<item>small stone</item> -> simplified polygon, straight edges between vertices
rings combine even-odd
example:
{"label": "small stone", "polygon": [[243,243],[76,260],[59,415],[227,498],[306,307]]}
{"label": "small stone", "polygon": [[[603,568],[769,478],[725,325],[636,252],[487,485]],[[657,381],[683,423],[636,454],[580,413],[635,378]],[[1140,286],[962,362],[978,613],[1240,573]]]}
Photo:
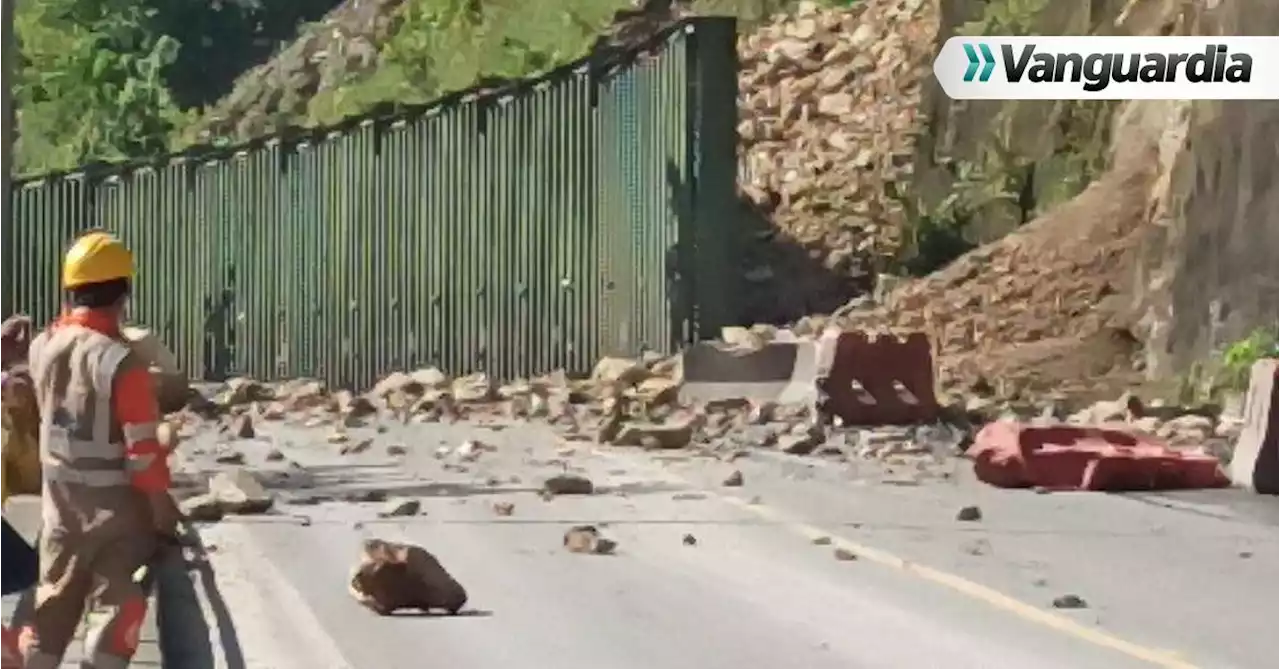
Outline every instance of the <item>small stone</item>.
{"label": "small stone", "polygon": [[421,510],[421,501],[416,499],[406,498],[404,499],[395,499],[389,500],[384,508],[377,514],[381,517],[393,517],[416,516]]}
{"label": "small stone", "polygon": [[580,475],[566,473],[550,477],[544,482],[542,490],[551,495],[589,495],[594,493],[595,489],[591,480]]}
{"label": "small stone", "polygon": [[243,439],[250,439],[256,437],[256,432],[253,425],[252,417],[248,414],[243,414],[233,418],[231,432],[235,437]]}
{"label": "small stone", "polygon": [[825,536],[821,536],[812,538],[812,545],[825,546],[832,544],[832,538]]}
{"label": "small stone", "polygon": [[683,545],[688,546],[697,546],[697,540],[695,536],[687,533],[683,535],[682,541]]}
{"label": "small stone", "polygon": [[407,454],[407,450],[405,446],[397,444],[391,444],[386,447],[385,451],[388,456],[403,456]]}
{"label": "small stone", "polygon": [[221,449],[214,457],[215,462],[222,464],[230,464],[234,465],[243,464],[245,460],[244,454],[236,449]]}
{"label": "small stone", "polygon": [[345,443],[339,450],[339,455],[351,455],[363,453],[369,449],[373,443],[373,439],[364,439],[353,443]]}
{"label": "small stone", "polygon": [[271,448],[264,456],[266,461],[272,462],[281,461],[285,459],[284,455],[279,449]]}
{"label": "small stone", "polygon": [[475,440],[467,440],[462,443],[454,452],[457,457],[464,461],[473,461],[479,458],[481,454],[486,448],[483,444]]}
{"label": "small stone", "polygon": [[506,517],[513,516],[515,506],[512,502],[502,501],[492,503],[492,509],[495,515]]}
{"label": "small stone", "polygon": [[613,541],[603,537],[595,526],[589,525],[571,527],[564,535],[563,544],[567,551],[574,553],[607,555],[615,551],[617,544]]}
{"label": "small stone", "polygon": [[779,437],[777,443],[778,449],[786,453],[796,455],[806,455],[811,453],[826,440],[821,426],[797,426],[792,432]]}
{"label": "small stone", "polygon": [[387,500],[387,495],[386,491],[377,489],[369,489],[365,490],[349,491],[341,495],[342,500],[348,502],[360,503],[365,502],[383,502]]}
{"label": "small stone", "polygon": [[858,559],[858,556],[852,551],[842,547],[838,547],[834,549],[833,554],[836,559],[840,561],[854,561]]}
{"label": "small stone", "polygon": [[722,481],[722,485],[726,487],[741,487],[744,483],[744,476],[740,470],[734,470]]}
{"label": "small stone", "polygon": [[982,519],[982,513],[980,507],[973,505],[960,507],[956,515],[956,520],[966,522],[975,522]]}
{"label": "small stone", "polygon": [[330,443],[337,444],[346,443],[349,439],[348,435],[344,432],[340,431],[334,431],[325,439]]}
{"label": "small stone", "polygon": [[1086,601],[1079,596],[1074,594],[1067,594],[1053,598],[1052,607],[1059,609],[1081,609],[1089,607]]}

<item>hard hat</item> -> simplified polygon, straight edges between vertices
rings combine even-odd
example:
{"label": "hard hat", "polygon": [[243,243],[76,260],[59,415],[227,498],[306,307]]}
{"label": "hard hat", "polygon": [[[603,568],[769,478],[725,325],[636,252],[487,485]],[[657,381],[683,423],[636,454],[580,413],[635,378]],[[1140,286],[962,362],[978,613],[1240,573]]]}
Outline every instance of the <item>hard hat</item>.
{"label": "hard hat", "polygon": [[71,289],[85,285],[121,279],[132,279],[135,272],[132,252],[117,238],[109,233],[99,231],[89,233],[77,239],[65,256],[62,275],[64,288]]}

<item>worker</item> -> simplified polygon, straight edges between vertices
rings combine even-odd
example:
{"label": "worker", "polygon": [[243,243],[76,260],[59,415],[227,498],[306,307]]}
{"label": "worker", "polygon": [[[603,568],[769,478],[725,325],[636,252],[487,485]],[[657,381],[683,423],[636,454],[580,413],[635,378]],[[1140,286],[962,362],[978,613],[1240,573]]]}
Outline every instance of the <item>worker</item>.
{"label": "worker", "polygon": [[55,669],[74,637],[86,607],[92,599],[98,625],[88,630],[82,668],[125,669],[136,651],[147,607],[147,594],[132,576],[155,556],[161,535],[172,537],[179,515],[169,491],[170,477],[166,455],[157,438],[159,413],[150,375],[121,334],[121,316],[131,294],[135,271],[132,253],[119,239],[105,232],[90,232],[76,240],[66,255],[61,276],[68,303],[60,318],[31,342],[29,364],[41,418],[42,512],[44,524],[38,543],[40,570],[32,619],[21,628],[19,645],[26,669]]}

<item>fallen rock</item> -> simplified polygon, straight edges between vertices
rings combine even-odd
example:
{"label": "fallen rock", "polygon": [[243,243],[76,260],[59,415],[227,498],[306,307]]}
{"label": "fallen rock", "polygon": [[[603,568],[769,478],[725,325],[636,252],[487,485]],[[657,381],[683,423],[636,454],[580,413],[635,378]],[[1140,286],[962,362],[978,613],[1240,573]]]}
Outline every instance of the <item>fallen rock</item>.
{"label": "fallen rock", "polygon": [[365,490],[348,491],[342,494],[339,498],[343,501],[356,503],[375,502],[383,502],[387,500],[388,496],[386,491],[378,489],[363,489]]}
{"label": "fallen rock", "polygon": [[479,458],[482,453],[488,448],[480,442],[475,440],[466,440],[453,453],[460,459],[466,461],[473,461]]}
{"label": "fallen rock", "polygon": [[272,507],[275,500],[250,471],[243,469],[237,469],[218,473],[209,480],[209,495],[216,499],[224,512],[234,514],[258,514],[268,512]]}
{"label": "fallen rock", "polygon": [[513,515],[515,506],[512,502],[500,501],[493,503],[491,508],[496,515],[505,517]]}
{"label": "fallen rock", "polygon": [[1074,594],[1066,594],[1052,599],[1052,607],[1059,609],[1081,609],[1089,607],[1087,602],[1079,596]]}
{"label": "fallen rock", "polygon": [[851,550],[841,547],[836,547],[833,552],[833,556],[840,561],[854,561],[858,559],[858,556]]}
{"label": "fallen rock", "polygon": [[349,593],[361,604],[380,615],[389,615],[399,610],[414,609],[425,612],[440,610],[456,615],[467,602],[467,593],[461,584],[451,576],[432,554],[416,545],[371,539],[363,543],[359,564],[354,569],[349,582]]}
{"label": "fallen rock", "polygon": [[565,473],[548,478],[543,485],[543,491],[552,495],[589,495],[594,493],[594,486],[591,480],[585,477],[573,474]]}
{"label": "fallen rock", "polygon": [[597,528],[591,525],[581,525],[569,529],[564,535],[563,544],[567,551],[575,553],[608,555],[613,553],[617,546],[616,542],[602,536]]}
{"label": "fallen rock", "polygon": [[966,522],[974,522],[982,519],[982,514],[981,510],[978,506],[970,505],[962,507],[957,511],[956,520]]}
{"label": "fallen rock", "polygon": [[477,373],[456,379],[452,385],[452,398],[458,402],[469,403],[487,402],[498,399],[496,389],[492,379],[483,373]]}
{"label": "fallen rock", "polygon": [[15,364],[25,364],[28,358],[33,329],[31,317],[21,314],[15,314],[4,319],[0,336],[3,352],[1,357],[6,372]]}
{"label": "fallen rock", "polygon": [[420,500],[408,498],[389,500],[384,508],[378,513],[379,517],[387,518],[390,517],[397,517],[414,516],[419,514],[421,510],[422,504]]}
{"label": "fallen rock", "polygon": [[252,418],[249,414],[243,414],[232,418],[232,422],[230,430],[235,437],[243,439],[252,439],[257,435],[253,425]]}
{"label": "fallen rock", "polygon": [[214,458],[215,462],[222,464],[242,464],[245,459],[244,454],[238,450],[222,447],[215,453]]}
{"label": "fallen rock", "polygon": [[343,444],[339,451],[339,455],[353,455],[362,453],[368,450],[372,445],[374,439],[366,438],[353,443],[349,442]]}
{"label": "fallen rock", "polygon": [[402,456],[407,454],[407,450],[405,446],[397,444],[391,444],[386,447],[385,451],[388,456]]}
{"label": "fallen rock", "polygon": [[798,430],[778,437],[777,442],[778,449],[788,454],[801,455],[806,455],[811,453],[825,441],[825,435],[819,426],[802,430]]}
{"label": "fallen rock", "polygon": [[744,474],[739,470],[734,470],[722,481],[722,485],[726,487],[741,487],[744,483]]}
{"label": "fallen rock", "polygon": [[225,513],[222,505],[214,495],[206,493],[194,496],[181,501],[178,505],[180,511],[188,520],[196,522],[216,522],[222,519]]}
{"label": "fallen rock", "polygon": [[682,539],[682,544],[686,546],[696,546],[698,542],[695,536],[691,534],[685,533]]}
{"label": "fallen rock", "polygon": [[605,357],[598,361],[591,375],[591,381],[597,384],[616,384],[627,387],[633,386],[648,378],[651,373],[647,366],[639,361],[627,358],[615,357]]}
{"label": "fallen rock", "polygon": [[285,459],[284,453],[277,449],[272,448],[265,454],[264,459],[269,462],[277,462]]}
{"label": "fallen rock", "polygon": [[676,449],[686,447],[693,438],[694,430],[694,421],[683,421],[678,423],[666,424],[654,424],[628,423],[622,426],[613,442],[618,445],[629,446],[644,446],[645,440],[651,440],[659,449]]}
{"label": "fallen rock", "polygon": [[260,382],[244,377],[237,377],[228,380],[215,398],[215,402],[224,407],[244,405],[257,401],[268,401],[272,399],[274,394],[270,389]]}

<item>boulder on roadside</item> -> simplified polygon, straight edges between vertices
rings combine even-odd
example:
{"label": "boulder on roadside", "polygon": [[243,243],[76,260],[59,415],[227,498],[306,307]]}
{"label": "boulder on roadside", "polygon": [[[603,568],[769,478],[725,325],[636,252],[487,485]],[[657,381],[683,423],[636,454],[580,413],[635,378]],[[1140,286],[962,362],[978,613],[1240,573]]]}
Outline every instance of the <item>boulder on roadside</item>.
{"label": "boulder on roadside", "polygon": [[380,615],[389,615],[399,610],[414,609],[424,612],[442,610],[456,615],[466,603],[468,598],[466,590],[441,564],[431,553],[419,546],[370,538],[362,543],[360,561],[353,570],[348,587],[349,592],[359,603]]}
{"label": "boulder on roadside", "polygon": [[267,512],[273,507],[274,497],[270,494],[250,471],[241,468],[216,474],[209,479],[209,493],[227,514],[258,514]]}

